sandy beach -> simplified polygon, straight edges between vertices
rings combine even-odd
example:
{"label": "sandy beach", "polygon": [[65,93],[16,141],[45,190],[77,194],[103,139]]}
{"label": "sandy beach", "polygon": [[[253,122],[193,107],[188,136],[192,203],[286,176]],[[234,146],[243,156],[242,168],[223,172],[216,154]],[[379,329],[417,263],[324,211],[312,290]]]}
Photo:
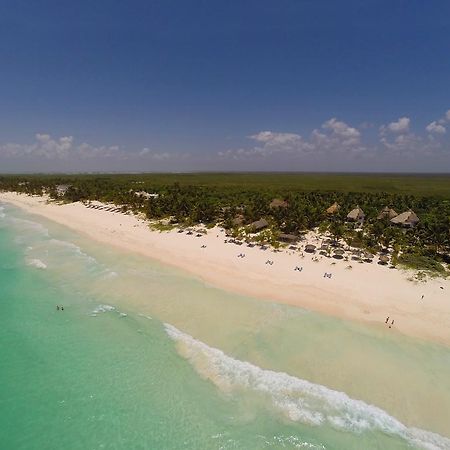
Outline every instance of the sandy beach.
{"label": "sandy beach", "polygon": [[[11,203],[31,213],[39,215],[75,230],[100,242],[128,251],[136,252],[184,270],[212,285],[241,294],[300,307],[346,319],[369,323],[373,326],[386,328],[386,332],[399,332],[407,335],[450,345],[450,282],[439,278],[429,279],[425,282],[412,281],[413,272],[389,268],[375,263],[358,263],[323,257],[315,262],[312,254],[304,253],[303,257],[297,252],[286,250],[279,252],[225,242],[226,238],[224,231],[218,227],[208,230],[207,234],[197,237],[196,233],[189,235],[177,231],[161,232],[149,230],[149,223],[131,215],[89,208],[82,203],[62,204],[48,202],[46,198],[14,193],[0,193],[0,201]],[[389,325],[394,319],[394,324],[389,328],[385,321],[389,315]],[[265,264],[269,259],[273,264]],[[325,273],[332,275],[324,278]]]}

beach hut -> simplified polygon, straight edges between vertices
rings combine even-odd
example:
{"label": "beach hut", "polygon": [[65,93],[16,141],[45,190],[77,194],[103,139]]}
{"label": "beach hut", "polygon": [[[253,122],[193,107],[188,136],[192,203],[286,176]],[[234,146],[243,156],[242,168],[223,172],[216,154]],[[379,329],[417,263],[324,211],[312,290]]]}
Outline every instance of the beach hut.
{"label": "beach hut", "polygon": [[346,252],[342,249],[338,248],[334,251],[333,258],[338,259],[342,259],[345,253]]}
{"label": "beach hut", "polygon": [[365,216],[364,212],[362,210],[358,205],[356,208],[350,211],[347,215],[347,221],[363,223]]}
{"label": "beach hut", "polygon": [[399,225],[405,227],[412,228],[418,224],[419,223],[419,219],[417,215],[411,210],[409,210],[398,215],[390,220],[391,224]]}
{"label": "beach hut", "polygon": [[329,214],[334,214],[338,212],[340,208],[340,205],[336,202],[330,206],[330,207],[326,209],[326,213]]}
{"label": "beach hut", "polygon": [[269,225],[267,221],[265,219],[261,219],[259,220],[254,222],[249,225],[250,229],[254,232],[260,231],[261,230],[265,228]]}
{"label": "beach hut", "polygon": [[291,234],[285,234],[283,233],[279,235],[278,240],[282,242],[289,243],[294,243],[298,241],[299,239],[299,237],[295,235]]}
{"label": "beach hut", "polygon": [[316,249],[316,246],[312,244],[307,244],[305,247],[305,252],[310,253],[314,253]]}
{"label": "beach hut", "polygon": [[269,206],[271,209],[280,208],[284,208],[288,207],[288,202],[284,200],[278,198],[274,198],[276,199],[273,199],[269,205]]}
{"label": "beach hut", "polygon": [[399,215],[398,214],[394,209],[392,209],[387,206],[378,214],[377,219],[380,220],[386,219],[390,220]]}

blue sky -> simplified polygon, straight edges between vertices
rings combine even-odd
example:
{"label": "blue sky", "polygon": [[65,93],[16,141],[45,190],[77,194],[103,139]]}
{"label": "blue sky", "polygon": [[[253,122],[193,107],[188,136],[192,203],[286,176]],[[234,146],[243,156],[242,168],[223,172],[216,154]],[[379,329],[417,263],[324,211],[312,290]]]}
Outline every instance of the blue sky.
{"label": "blue sky", "polygon": [[335,0],[249,1],[134,1],[44,1],[3,0],[0,4],[0,171],[186,171],[199,170],[450,171],[450,48],[450,1],[389,0],[339,1]]}

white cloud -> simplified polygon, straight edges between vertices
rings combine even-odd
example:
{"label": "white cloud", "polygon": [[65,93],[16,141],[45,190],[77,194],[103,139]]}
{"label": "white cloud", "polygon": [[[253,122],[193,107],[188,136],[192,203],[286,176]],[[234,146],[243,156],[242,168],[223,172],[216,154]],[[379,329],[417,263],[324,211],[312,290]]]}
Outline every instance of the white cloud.
{"label": "white cloud", "polygon": [[447,133],[446,132],[446,128],[441,124],[435,121],[433,121],[426,127],[426,131],[430,133],[443,134]]}
{"label": "white cloud", "polygon": [[445,117],[446,119],[446,120],[450,122],[450,108],[446,113]]}
{"label": "white cloud", "polygon": [[77,160],[107,159],[119,161],[130,160],[154,160],[158,161],[167,160],[172,157],[183,158],[185,154],[171,154],[167,152],[157,152],[145,147],[140,151],[125,151],[116,145],[106,146],[95,146],[85,142],[80,144],[75,144],[73,136],[65,136],[58,138],[53,138],[50,134],[40,133],[36,133],[34,142],[30,144],[24,144],[12,143],[0,144],[0,157],[15,158],[44,158],[50,160],[70,161]]}
{"label": "white cloud", "polygon": [[390,123],[386,126],[383,125],[380,129],[380,130],[383,134],[385,131],[389,131],[393,133],[407,133],[409,130],[410,122],[410,118],[406,117],[400,117],[395,123],[395,121]]}
{"label": "white cloud", "polygon": [[272,146],[294,146],[302,141],[302,137],[300,135],[293,133],[279,133],[268,131],[262,131],[254,135],[248,137],[260,143],[266,144]]}
{"label": "white cloud", "polygon": [[294,133],[290,133],[267,131],[262,131],[248,137],[257,144],[252,147],[248,148],[231,149],[218,153],[219,157],[233,159],[244,159],[254,157],[267,157],[279,154],[295,156],[299,156],[314,153],[323,153],[327,152],[336,153],[356,153],[364,151],[364,147],[361,143],[361,134],[358,130],[335,118],[333,118],[323,123],[321,127],[322,131],[317,129],[313,130],[309,139],[304,139],[301,135]]}

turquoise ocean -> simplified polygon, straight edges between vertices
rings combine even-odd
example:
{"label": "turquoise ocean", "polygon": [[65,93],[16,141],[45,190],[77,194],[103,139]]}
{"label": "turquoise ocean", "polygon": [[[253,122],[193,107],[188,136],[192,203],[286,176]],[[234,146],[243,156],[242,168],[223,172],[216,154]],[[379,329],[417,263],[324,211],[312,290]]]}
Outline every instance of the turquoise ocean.
{"label": "turquoise ocean", "polygon": [[365,326],[266,301],[241,296],[214,288],[184,273],[151,260],[102,245],[72,231],[7,204],[0,204],[0,450],[38,449],[128,449],[450,449],[450,348],[406,337],[383,326]]}

